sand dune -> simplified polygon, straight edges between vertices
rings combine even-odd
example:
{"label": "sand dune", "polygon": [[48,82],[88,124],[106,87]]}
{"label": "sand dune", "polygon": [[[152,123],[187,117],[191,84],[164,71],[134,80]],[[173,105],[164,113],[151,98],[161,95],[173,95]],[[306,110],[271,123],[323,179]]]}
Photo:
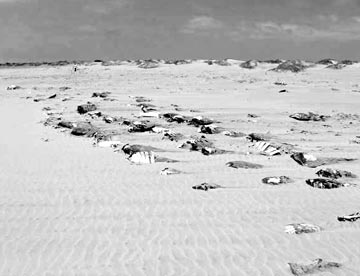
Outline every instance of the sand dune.
{"label": "sand dune", "polygon": [[[164,65],[151,69],[142,69],[132,65],[108,66],[80,66],[78,72],[72,72],[72,66],[5,69],[1,69],[0,116],[2,131],[0,137],[0,275],[8,276],[29,275],[275,275],[291,275],[288,262],[306,263],[318,257],[342,263],[342,268],[320,275],[360,276],[360,222],[346,223],[337,221],[337,217],[359,211],[360,188],[348,187],[330,190],[313,189],[304,183],[307,178],[316,178],[317,169],[300,166],[287,155],[271,156],[248,154],[250,143],[246,138],[232,138],[221,134],[205,135],[219,148],[235,152],[218,155],[205,156],[199,152],[176,148],[181,143],[162,139],[162,135],[154,133],[129,133],[124,125],[107,123],[76,112],[76,107],[89,101],[98,105],[98,110],[107,115],[133,119],[141,110],[129,96],[143,96],[151,99],[161,112],[175,112],[190,116],[201,115],[219,121],[218,126],[246,133],[271,133],[276,141],[293,144],[301,151],[324,157],[359,158],[359,144],[351,142],[360,134],[360,118],[351,114],[359,114],[360,86],[357,76],[360,66],[355,64],[336,71],[318,65],[299,74],[271,72],[274,65],[260,63],[257,68],[249,70],[234,64],[230,66],[206,65],[202,61],[184,65]],[[59,116],[67,120],[76,121],[86,118],[99,128],[117,132],[124,143],[148,145],[166,150],[159,155],[181,161],[173,164],[157,163],[149,165],[132,165],[121,152],[116,153],[110,148],[93,147],[91,138],[77,137],[42,124],[49,116],[46,112],[60,112]],[[297,222],[313,223],[322,227],[323,231],[311,234],[289,235],[284,232],[285,225]],[[195,127],[151,118],[151,120],[185,136],[200,135]],[[292,113],[309,111],[331,116],[326,122],[300,122],[289,117]],[[262,177],[286,175],[294,179],[293,183],[275,186],[266,185],[261,182]],[[238,160],[262,164],[264,169],[237,169],[226,167],[226,162]],[[360,176],[360,161],[340,163],[329,167],[350,171]],[[227,188],[208,191],[192,190],[192,186],[204,182],[216,183]],[[159,174],[167,166],[187,173],[167,176]],[[109,91],[112,101],[91,97],[92,93]],[[285,82],[288,93],[277,93],[284,88],[273,83]],[[34,103],[34,98],[45,98],[56,93],[55,98]],[[23,88],[6,92],[6,87],[13,84]],[[58,89],[64,86],[72,88],[64,92]],[[181,111],[176,111],[171,104],[176,104]],[[248,117],[248,113],[260,116],[256,118]]]}

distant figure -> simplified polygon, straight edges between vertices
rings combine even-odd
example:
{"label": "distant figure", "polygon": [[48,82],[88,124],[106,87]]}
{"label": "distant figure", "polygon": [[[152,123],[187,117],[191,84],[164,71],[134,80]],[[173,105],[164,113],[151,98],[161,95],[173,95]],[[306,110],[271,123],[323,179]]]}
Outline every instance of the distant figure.
{"label": "distant figure", "polygon": [[77,72],[78,68],[76,65],[74,65],[73,70],[75,72]]}

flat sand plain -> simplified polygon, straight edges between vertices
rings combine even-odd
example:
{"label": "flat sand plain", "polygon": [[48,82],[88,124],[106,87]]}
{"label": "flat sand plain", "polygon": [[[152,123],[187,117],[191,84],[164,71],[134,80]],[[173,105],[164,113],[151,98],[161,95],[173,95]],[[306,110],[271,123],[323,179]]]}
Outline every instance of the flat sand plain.
{"label": "flat sand plain", "polygon": [[[93,120],[99,127],[120,130],[122,142],[154,146],[166,150],[160,155],[181,161],[173,164],[159,163],[144,165],[132,165],[122,153],[114,153],[112,149],[94,147],[91,139],[72,136],[68,133],[42,125],[48,116],[42,108],[47,107],[69,120],[83,120],[88,115],[78,115],[76,106],[90,101],[98,105],[99,110],[106,114],[132,119],[141,113],[131,96],[143,96],[151,99],[161,112],[174,112],[174,103],[182,110],[176,112],[190,116],[202,115],[219,121],[218,126],[246,133],[270,133],[279,141],[293,144],[298,149],[318,156],[360,158],[360,144],[353,142],[360,133],[360,113],[360,65],[356,64],[340,70],[330,70],[320,64],[301,73],[282,73],[267,71],[275,66],[266,63],[253,70],[240,68],[236,62],[231,66],[208,65],[200,61],[185,65],[165,65],[152,69],[140,69],[133,65],[107,66],[96,65],[80,66],[78,72],[73,72],[71,66],[6,69],[0,69],[0,276],[39,275],[197,275],[251,275],[291,275],[287,262],[305,263],[317,258],[343,263],[343,267],[320,275],[360,276],[360,222],[338,222],[336,217],[360,211],[360,190],[357,186],[327,190],[315,189],[305,184],[306,179],[316,177],[314,169],[300,166],[287,155],[269,157],[256,154],[248,154],[250,142],[244,138],[232,138],[219,134],[206,136],[220,148],[230,150],[236,153],[208,156],[178,148],[179,143],[163,140],[161,135],[154,133],[128,133],[125,126]],[[289,235],[284,232],[284,225],[296,222],[312,223],[322,227],[323,231],[311,234]],[[288,118],[291,113],[310,111],[330,116],[326,122],[303,122]],[[286,175],[294,179],[293,183],[275,186],[264,185],[261,180],[264,176]],[[186,135],[198,135],[196,127],[151,119]],[[225,166],[226,162],[236,160],[255,162],[265,166],[261,169],[235,169]],[[360,176],[360,160],[323,167],[348,170]],[[209,182],[232,188],[207,191],[192,190],[192,185]],[[110,91],[113,102],[91,97],[92,92]],[[165,176],[158,173],[165,167],[172,167],[186,173]],[[47,97],[56,93],[56,98],[37,102],[32,99]],[[22,86],[19,90],[7,91],[6,87],[12,84]],[[287,86],[277,86],[273,82],[285,82]],[[64,86],[72,88],[65,91],[58,90]],[[257,114],[258,118],[250,118],[247,114]],[[289,93],[278,93],[285,88]]]}

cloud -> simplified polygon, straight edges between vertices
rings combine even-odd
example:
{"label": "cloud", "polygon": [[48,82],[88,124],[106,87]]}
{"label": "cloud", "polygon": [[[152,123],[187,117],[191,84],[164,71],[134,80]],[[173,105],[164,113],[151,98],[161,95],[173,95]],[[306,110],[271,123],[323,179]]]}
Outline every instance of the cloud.
{"label": "cloud", "polygon": [[[230,37],[234,40],[239,41],[246,37],[259,40],[264,39],[286,39],[307,41],[330,40],[348,41],[360,39],[360,24],[354,20],[338,21],[337,18],[330,16],[331,19],[325,24],[316,24],[286,23],[281,23],[270,21],[242,21],[233,29],[227,32]],[[319,19],[324,20],[324,17]]]}
{"label": "cloud", "polygon": [[193,34],[199,32],[219,30],[220,29],[224,26],[223,22],[220,21],[212,17],[206,16],[199,16],[193,18],[189,20],[186,24],[181,30],[181,32],[188,34]]}

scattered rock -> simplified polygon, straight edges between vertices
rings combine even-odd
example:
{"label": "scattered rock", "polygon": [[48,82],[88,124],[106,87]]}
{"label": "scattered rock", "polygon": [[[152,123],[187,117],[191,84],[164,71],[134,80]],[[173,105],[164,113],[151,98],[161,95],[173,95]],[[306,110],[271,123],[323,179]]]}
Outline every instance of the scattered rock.
{"label": "scattered rock", "polygon": [[300,152],[295,152],[297,153],[293,153],[290,157],[299,164],[303,166],[306,166],[311,168],[315,168],[319,166],[325,165],[334,164],[347,161],[348,162],[357,160],[358,159],[350,158],[322,158],[318,158],[312,155]]}
{"label": "scattered rock", "polygon": [[71,134],[77,136],[87,136],[89,137],[94,135],[97,131],[97,129],[96,129],[89,123],[83,122],[85,123],[77,123],[75,127],[72,128]]}
{"label": "scattered rock", "polygon": [[293,223],[295,224],[290,224],[286,226],[285,227],[285,232],[289,234],[295,234],[312,233],[319,232],[322,230],[320,226],[310,224],[302,223]]}
{"label": "scattered rock", "polygon": [[292,183],[293,182],[292,179],[286,176],[274,176],[270,177],[266,177],[262,179],[262,182],[265,184],[276,185]]}
{"label": "scattered rock", "polygon": [[315,63],[318,63],[316,64],[327,65],[333,65],[339,63],[335,60],[331,59],[327,58],[328,59],[323,59]]}
{"label": "scattered rock", "polygon": [[145,61],[139,65],[138,68],[146,69],[150,69],[157,68],[159,67],[159,63],[154,61]]}
{"label": "scattered rock", "polygon": [[163,168],[165,169],[161,170],[160,175],[170,175],[179,174],[182,172],[180,171],[175,169],[169,168]]}
{"label": "scattered rock", "polygon": [[340,182],[332,179],[321,178],[317,178],[315,179],[310,179],[306,180],[306,183],[311,186],[315,188],[324,189],[332,189],[336,188],[345,187],[349,186],[349,184]]}
{"label": "scattered rock", "polygon": [[163,150],[150,146],[145,146],[136,144],[130,145],[131,144],[126,144],[122,147],[122,151],[126,154],[131,156],[132,155],[138,152],[146,152],[144,151],[151,152],[159,152],[163,151]]}
{"label": "scattered rock", "polygon": [[245,137],[246,135],[246,134],[241,132],[231,131],[225,130],[227,131],[223,131],[222,133],[223,135],[236,138],[241,137]]}
{"label": "scattered rock", "polygon": [[155,126],[155,124],[148,122],[147,122],[136,121],[131,123],[128,129],[128,132],[142,132],[151,131]]}
{"label": "scattered rock", "polygon": [[120,142],[122,141],[114,141],[116,140],[112,141],[113,140],[105,141],[102,140],[95,143],[96,146],[106,148],[116,148],[120,147],[123,143]]}
{"label": "scattered rock", "polygon": [[284,86],[288,85],[284,82],[276,82],[273,84],[281,86]]}
{"label": "scattered rock", "polygon": [[345,177],[348,178],[357,178],[357,176],[351,172],[340,170],[328,168],[324,169],[322,169],[315,173],[320,177],[322,177],[336,179]]}
{"label": "scattered rock", "polygon": [[60,87],[59,90],[61,91],[65,91],[71,89],[71,87],[63,86],[65,87]]}
{"label": "scattered rock", "polygon": [[79,105],[77,108],[78,113],[80,114],[84,114],[91,111],[95,111],[97,109],[96,105],[91,103],[86,103],[88,104]]}
{"label": "scattered rock", "polygon": [[289,116],[291,118],[296,119],[294,120],[305,121],[324,121],[330,117],[331,116],[320,115],[315,113],[309,112],[307,113],[295,113]]}
{"label": "scattered rock", "polygon": [[224,128],[219,127],[215,125],[204,125],[200,126],[200,127],[198,131],[199,133],[210,134],[218,134],[224,131]]}
{"label": "scattered rock", "polygon": [[77,125],[72,122],[68,121],[62,121],[58,123],[58,127],[66,128],[71,129],[75,127]]}
{"label": "scattered rock", "polygon": [[262,141],[268,141],[272,139],[273,137],[273,136],[267,133],[263,134],[265,133],[252,133],[247,136],[247,137],[251,142]]}
{"label": "scattered rock", "polygon": [[304,65],[302,61],[298,60],[289,60],[291,61],[286,61],[278,65],[276,68],[272,69],[272,71],[281,72],[289,71],[295,73],[296,73],[304,71],[304,70],[308,67]]}
{"label": "scattered rock", "polygon": [[214,121],[210,119],[200,116],[195,116],[197,117],[193,117],[188,123],[190,125],[194,125],[192,126],[198,127],[204,125],[209,125],[214,123]]}
{"label": "scattered rock", "polygon": [[223,188],[223,187],[217,184],[203,183],[202,184],[193,186],[192,188],[197,190],[201,190],[206,191],[213,189]]}
{"label": "scattered rock", "polygon": [[180,133],[173,133],[167,132],[169,133],[165,133],[162,139],[169,139],[167,140],[178,142],[178,141],[183,139],[184,137],[184,135]]}
{"label": "scattered rock", "polygon": [[243,161],[232,161],[227,163],[226,162],[226,166],[238,169],[238,168],[247,169],[259,169],[264,167],[264,166],[259,164]]}
{"label": "scattered rock", "polygon": [[168,122],[173,122],[182,123],[188,121],[188,118],[185,117],[176,113],[166,113],[161,115],[161,118],[163,118]]}
{"label": "scattered rock", "polygon": [[256,118],[261,117],[255,114],[250,114],[250,112],[247,116],[247,117],[252,118]]}
{"label": "scattered rock", "polygon": [[356,212],[358,213],[354,213],[349,215],[344,216],[340,216],[336,219],[338,219],[338,221],[342,222],[346,221],[353,222],[359,219],[360,219],[360,212]]}
{"label": "scattered rock", "polygon": [[106,98],[112,93],[108,92],[94,92],[92,95],[92,97],[95,97]]}
{"label": "scattered rock", "polygon": [[21,89],[21,87],[17,85],[11,85],[7,87],[6,90],[16,90]]}
{"label": "scattered rock", "polygon": [[288,93],[289,91],[285,89],[281,90],[280,89],[279,93]]}
{"label": "scattered rock", "polygon": [[314,259],[310,264],[306,264],[288,263],[290,267],[290,269],[293,275],[299,276],[307,274],[312,274],[331,270],[334,268],[340,268],[342,265],[340,263],[334,262],[328,262],[321,259]]}
{"label": "scattered rock", "polygon": [[253,69],[257,67],[258,65],[258,61],[256,60],[249,60],[240,64],[240,67],[248,69]]}
{"label": "scattered rock", "polygon": [[326,68],[331,69],[339,70],[342,69],[347,66],[346,64],[336,63],[338,64],[333,64],[326,67]]}

